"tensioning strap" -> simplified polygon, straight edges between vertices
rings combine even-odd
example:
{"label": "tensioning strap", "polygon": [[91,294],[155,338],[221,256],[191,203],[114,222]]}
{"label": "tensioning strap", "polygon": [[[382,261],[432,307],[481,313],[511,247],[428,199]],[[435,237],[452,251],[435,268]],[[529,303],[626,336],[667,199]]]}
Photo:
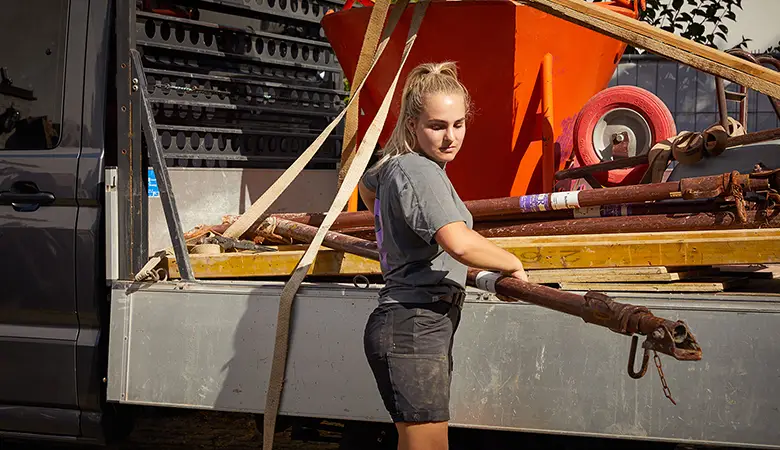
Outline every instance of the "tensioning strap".
{"label": "tensioning strap", "polygon": [[380,38],[380,34],[390,5],[390,1],[384,0],[376,2],[372,8],[366,33],[362,45],[358,61],[350,86],[350,101],[355,103],[355,107],[349,109],[346,115],[343,135],[341,165],[338,176],[338,185],[340,186],[355,156],[356,139],[360,112],[359,95],[355,88],[365,79],[372,64],[372,57],[376,50]]}

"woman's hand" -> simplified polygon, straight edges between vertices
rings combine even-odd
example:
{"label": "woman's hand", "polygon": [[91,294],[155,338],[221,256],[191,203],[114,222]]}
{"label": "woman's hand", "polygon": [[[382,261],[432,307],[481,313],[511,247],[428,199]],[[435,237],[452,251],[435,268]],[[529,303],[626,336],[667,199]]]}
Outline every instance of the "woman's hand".
{"label": "woman's hand", "polygon": [[[527,274],[523,267],[505,276],[515,278],[521,280],[525,282],[529,282]],[[496,293],[496,297],[500,300],[504,302],[517,302],[517,299]]]}
{"label": "woman's hand", "polygon": [[529,282],[529,280],[526,272],[524,268],[520,268],[520,269],[508,275],[510,276],[525,282]]}

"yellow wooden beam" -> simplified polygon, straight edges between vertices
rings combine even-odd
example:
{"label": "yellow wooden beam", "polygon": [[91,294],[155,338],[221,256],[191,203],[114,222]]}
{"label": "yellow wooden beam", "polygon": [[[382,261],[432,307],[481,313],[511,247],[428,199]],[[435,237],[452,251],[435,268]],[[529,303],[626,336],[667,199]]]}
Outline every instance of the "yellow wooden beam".
{"label": "yellow wooden beam", "polygon": [[[496,238],[491,240],[519,257],[527,269],[670,266],[703,266],[733,264],[759,264],[780,263],[780,229],[759,229],[755,230],[730,230],[561,236]],[[228,253],[216,255],[190,255],[196,278],[224,278],[278,276],[290,275],[303,254],[302,250],[260,253]],[[315,275],[335,275],[380,274],[378,262],[353,255],[326,249],[322,249],[309,273]],[[167,261],[170,278],[179,278],[175,260]]]}
{"label": "yellow wooden beam", "polygon": [[[190,258],[196,278],[235,278],[273,276],[283,276],[291,274],[304,252],[299,250],[259,253],[226,253],[214,255],[201,255],[191,254]],[[308,274],[321,276],[340,275],[375,274],[381,273],[378,262],[353,255],[322,248]],[[169,278],[179,278],[179,274],[175,259],[168,259]]]}

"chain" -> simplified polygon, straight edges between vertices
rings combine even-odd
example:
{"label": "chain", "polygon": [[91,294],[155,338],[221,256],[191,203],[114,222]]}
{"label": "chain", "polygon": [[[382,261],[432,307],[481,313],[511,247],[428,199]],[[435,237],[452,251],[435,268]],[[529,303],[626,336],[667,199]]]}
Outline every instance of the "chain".
{"label": "chain", "polygon": [[654,349],[654,362],[657,368],[660,378],[665,396],[676,406],[676,401],[672,398],[671,392],[667,384],[662,368],[661,360],[656,351]]}

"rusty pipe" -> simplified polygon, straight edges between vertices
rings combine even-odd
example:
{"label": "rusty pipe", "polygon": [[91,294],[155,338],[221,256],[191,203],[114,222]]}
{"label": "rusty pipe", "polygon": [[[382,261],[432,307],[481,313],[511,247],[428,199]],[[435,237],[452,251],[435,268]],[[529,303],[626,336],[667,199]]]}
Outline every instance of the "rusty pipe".
{"label": "rusty pipe", "polygon": [[677,182],[672,182],[614,187],[591,190],[563,192],[473,201],[467,205],[473,216],[495,216],[553,210],[570,209],[635,202],[643,202],[676,199],[703,199],[729,195],[735,187],[744,192],[761,192],[769,189],[769,180],[759,179],[736,173],[725,174],[683,179]]}
{"label": "rusty pipe", "polygon": [[514,224],[508,225],[501,222],[490,222],[475,224],[474,229],[483,236],[489,238],[527,236],[576,235],[588,234],[621,233],[703,230],[774,228],[780,228],[780,211],[747,211],[745,223],[740,222],[736,207],[729,210],[711,213],[633,216],[629,219],[619,216],[609,217],[570,219],[533,223]]}
{"label": "rusty pipe", "polygon": [[[475,221],[474,229],[481,233],[483,229],[489,234],[494,229],[536,224],[541,226],[542,223],[551,224],[566,221],[579,220],[591,218],[666,215],[689,215],[699,213],[713,213],[728,212],[733,210],[735,204],[709,199],[707,200],[693,200],[652,203],[635,203],[615,205],[606,205],[583,208],[576,210],[562,210],[523,214],[514,214],[502,216],[488,216]],[[373,225],[341,229],[339,232],[371,240],[375,239]],[[255,236],[251,233],[249,237]]]}
{"label": "rusty pipe", "polygon": [[[318,230],[316,227],[277,217],[268,217],[257,229],[258,235],[263,237],[272,238],[279,236],[289,239],[293,242],[299,242],[310,243],[314,238]],[[343,251],[370,259],[379,260],[376,243],[366,240],[358,239],[348,235],[332,231],[328,231],[325,236],[324,245],[335,250]]]}
{"label": "rusty pipe", "polygon": [[[693,335],[683,321],[674,322],[654,316],[647,308],[612,301],[607,295],[592,293],[582,296],[491,273],[469,267],[467,279],[468,285],[499,294],[514,300],[521,300],[564,313],[581,317],[585,322],[606,327],[616,332],[629,335],[637,333],[648,336],[648,342],[654,342],[656,350],[681,360],[701,360],[701,351]],[[323,245],[334,250],[355,254],[374,260],[379,260],[379,253],[375,243],[339,233],[330,231],[324,236]],[[318,231],[315,227],[277,218],[268,218],[260,228],[265,232],[305,242],[311,242]]]}
{"label": "rusty pipe", "polygon": [[[758,192],[770,190],[770,178],[758,178],[735,173],[682,179],[676,182],[672,182],[604,188],[595,190],[578,191],[470,201],[465,203],[478,223],[482,217],[494,219],[510,216],[517,219],[553,210],[567,210],[576,209],[581,212],[583,208],[627,203],[677,199],[709,199],[725,195],[733,195],[735,191],[744,192]],[[340,214],[337,220],[342,229],[351,228],[357,232],[364,226],[366,231],[373,226],[373,218],[368,211]],[[272,216],[311,225],[319,225],[324,214],[320,213],[293,213]],[[210,227],[199,227],[185,234],[185,239],[189,240],[209,230],[221,235],[230,223]],[[249,231],[246,237],[254,237],[255,231]]]}
{"label": "rusty pipe", "polygon": [[[533,236],[575,235],[591,234],[702,230],[780,228],[780,213],[774,210],[760,211],[746,211],[746,222],[741,222],[736,207],[732,204],[711,211],[697,212],[686,212],[688,211],[640,215],[636,214],[593,217],[571,218],[538,222],[527,222],[519,223],[508,221],[476,222],[473,229],[486,238]],[[368,240],[375,240],[374,228],[365,227],[342,230],[342,233]]]}
{"label": "rusty pipe", "polygon": [[[481,228],[491,228],[503,225],[513,225],[519,222],[533,222],[579,218],[667,214],[675,214],[709,212],[719,212],[730,205],[721,201],[707,199],[701,200],[674,201],[658,203],[635,203],[589,207],[576,210],[561,210],[530,213],[495,215],[485,215],[475,219],[475,224],[490,223],[492,226],[484,226]],[[374,224],[364,225],[357,221],[353,221],[358,226],[345,226],[344,224],[349,222],[343,220],[341,229],[330,228],[345,234],[373,232]],[[301,212],[300,214],[280,214],[270,216],[276,218],[288,220],[306,224],[311,220],[311,216]],[[251,228],[244,237],[252,238],[256,236],[255,228]],[[211,228],[218,233],[222,228],[226,229],[228,225],[215,225]]]}
{"label": "rusty pipe", "polygon": [[[739,185],[743,191],[758,192],[768,190],[770,182],[766,179],[757,179],[747,175],[729,173],[725,174],[683,179],[677,182],[672,182],[603,188],[595,190],[577,191],[466,201],[465,204],[476,221],[488,217],[493,218],[512,215],[521,215],[561,209],[573,209],[596,206],[675,199],[700,199],[717,197],[726,193],[730,185]],[[348,228],[368,227],[373,225],[373,217],[368,211],[340,213],[331,229],[338,230]],[[286,213],[272,216],[319,227],[324,217],[324,213]],[[229,216],[229,220],[236,220]]]}
{"label": "rusty pipe", "polygon": [[469,268],[467,279],[469,285],[513,299],[525,301],[536,305],[582,318],[585,322],[605,327],[617,333],[628,335],[641,334],[648,337],[645,346],[673,357],[679,360],[700,360],[703,355],[694,335],[683,321],[672,321],[655,316],[645,307],[616,302],[606,295],[594,292],[589,292],[583,296],[571,292],[567,292],[480,270]]}
{"label": "rusty pipe", "polygon": [[[480,200],[475,200],[464,202],[477,222],[486,217],[519,216],[553,210],[574,209],[606,205],[676,199],[699,199],[712,198],[731,194],[733,187],[745,192],[759,192],[768,190],[770,185],[768,178],[757,178],[736,173],[682,179],[677,182],[672,182],[604,188],[595,190],[575,191]],[[356,228],[373,226],[373,216],[367,211],[341,213],[336,220],[332,229]],[[284,213],[271,216],[314,226],[320,226],[325,213]],[[238,216],[228,216],[222,225],[199,227],[186,233],[184,238],[189,240],[206,232],[211,231],[218,234],[223,233]]]}

